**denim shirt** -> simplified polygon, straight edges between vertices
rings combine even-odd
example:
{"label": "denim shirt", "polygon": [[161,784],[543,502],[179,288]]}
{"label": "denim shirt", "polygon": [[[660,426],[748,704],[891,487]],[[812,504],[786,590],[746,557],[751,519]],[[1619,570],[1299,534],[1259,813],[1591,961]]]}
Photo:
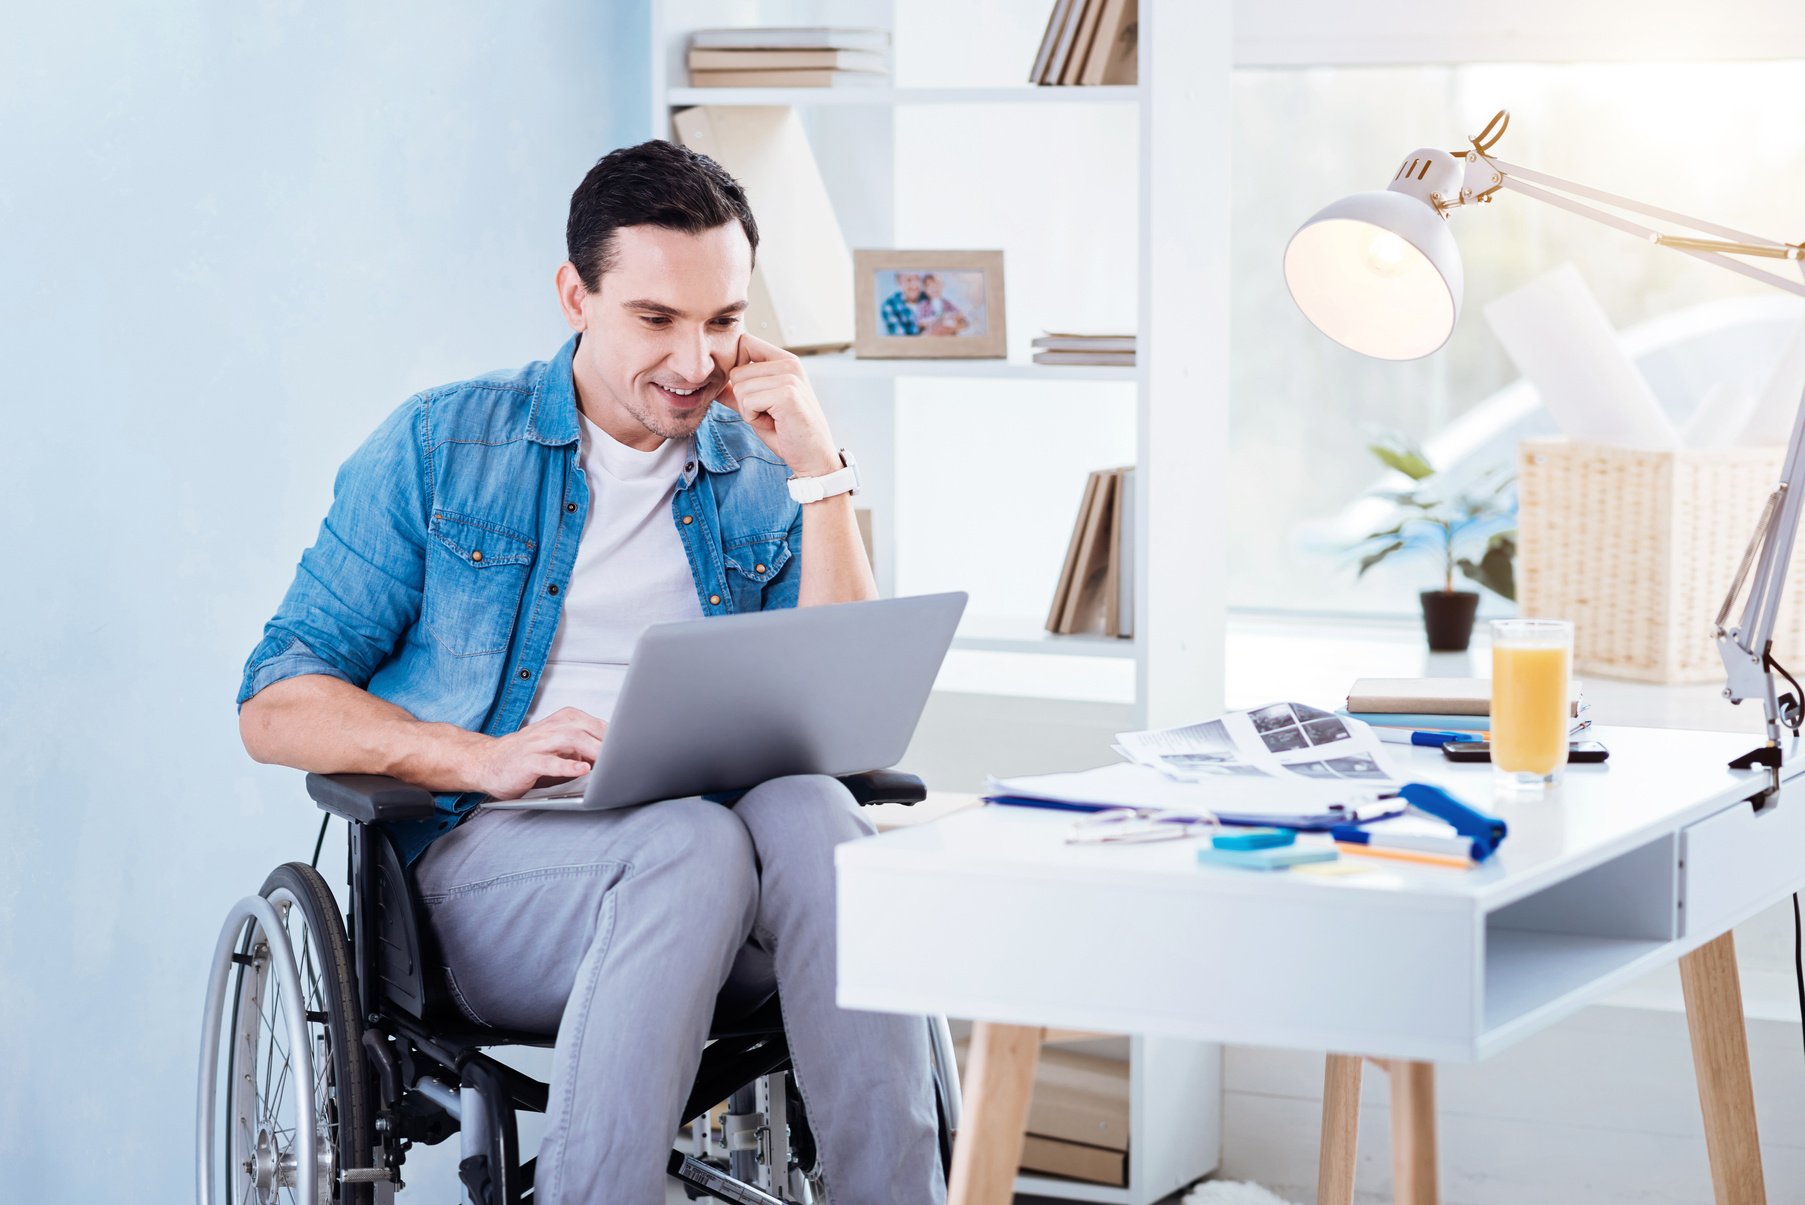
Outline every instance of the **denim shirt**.
{"label": "denim shirt", "polygon": [[[335,676],[420,718],[496,736],[518,731],[531,704],[555,634],[591,497],[579,459],[579,418],[571,364],[579,335],[551,360],[417,394],[389,416],[338,471],[332,504],[315,544],[303,553],[294,581],[246,662],[238,705],[274,682],[306,673]],[[796,606],[800,586],[801,510],[787,492],[788,468],[731,409],[715,402],[698,429],[670,509],[705,616]],[[485,798],[479,793],[437,795],[438,816],[389,826],[405,864],[411,862]]]}

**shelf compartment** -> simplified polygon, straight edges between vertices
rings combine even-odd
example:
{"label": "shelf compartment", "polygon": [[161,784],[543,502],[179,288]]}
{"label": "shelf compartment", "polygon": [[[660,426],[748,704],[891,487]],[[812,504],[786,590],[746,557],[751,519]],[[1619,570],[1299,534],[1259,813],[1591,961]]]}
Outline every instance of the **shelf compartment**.
{"label": "shelf compartment", "polygon": [[671,87],[666,94],[670,107],[677,108],[700,105],[861,106],[928,105],[1110,104],[1137,104],[1141,96],[1137,85],[944,87],[898,87],[874,85],[855,85],[842,87],[783,88]]}
{"label": "shelf compartment", "polygon": [[1680,935],[1678,839],[1670,834],[1492,911],[1485,917],[1483,1010],[1478,1053],[1487,1054],[1554,1017],[1577,1008],[1596,994],[1599,980],[1628,979]]}
{"label": "shelf compartment", "polygon": [[1117,658],[1132,659],[1135,655],[1134,639],[1090,634],[1057,635],[1046,631],[1033,619],[1017,617],[976,616],[966,618],[960,625],[953,643],[954,648],[966,650],[1028,654]]}
{"label": "shelf compartment", "polygon": [[1106,381],[1133,384],[1138,381],[1138,366],[1064,365],[1043,365],[1021,360],[994,359],[862,359],[845,352],[802,356],[802,363],[809,376],[821,379],[886,379],[912,377],[966,379],[1001,379],[1070,382]]}

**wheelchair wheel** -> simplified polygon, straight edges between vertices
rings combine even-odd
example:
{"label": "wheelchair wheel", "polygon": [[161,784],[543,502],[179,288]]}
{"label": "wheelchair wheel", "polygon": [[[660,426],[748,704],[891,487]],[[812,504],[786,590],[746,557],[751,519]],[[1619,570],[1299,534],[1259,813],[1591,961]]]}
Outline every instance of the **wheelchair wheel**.
{"label": "wheelchair wheel", "polygon": [[365,1205],[372,1200],[370,1184],[342,1182],[341,1172],[370,1166],[372,1125],[355,985],[342,918],[328,886],[312,866],[288,862],[272,872],[259,893],[235,906],[220,937],[210,984],[200,1086],[199,1199],[202,1205]]}

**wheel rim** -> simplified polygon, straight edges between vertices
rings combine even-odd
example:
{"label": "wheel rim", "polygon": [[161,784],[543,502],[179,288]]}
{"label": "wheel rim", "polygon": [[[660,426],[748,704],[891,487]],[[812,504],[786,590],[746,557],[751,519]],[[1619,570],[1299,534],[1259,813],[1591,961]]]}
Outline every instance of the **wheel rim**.
{"label": "wheel rim", "polygon": [[[222,932],[209,991],[207,1036],[202,1065],[200,1135],[200,1199],[204,1205],[330,1205],[336,1180],[337,1121],[332,1112],[332,1049],[318,954],[303,909],[290,891],[279,887],[267,897],[251,896],[237,905]],[[226,1055],[223,1081],[217,1074],[221,1048]]]}

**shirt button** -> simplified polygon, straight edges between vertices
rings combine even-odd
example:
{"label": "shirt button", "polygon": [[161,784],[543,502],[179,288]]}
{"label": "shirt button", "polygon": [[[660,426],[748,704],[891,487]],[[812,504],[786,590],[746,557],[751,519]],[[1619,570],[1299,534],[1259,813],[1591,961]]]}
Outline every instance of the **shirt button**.
{"label": "shirt button", "polygon": [[687,515],[682,517],[682,523],[685,525],[690,525],[693,521],[693,516]]}
{"label": "shirt button", "polygon": [[721,603],[721,599],[719,595],[710,595],[710,605],[718,605]]}
{"label": "shirt button", "polygon": [[482,552],[480,550],[476,550],[471,553],[471,558],[472,562],[480,563],[483,558]]}
{"label": "shirt button", "polygon": [[693,460],[690,462],[686,463],[685,468],[686,471],[691,471],[695,468]]}
{"label": "shirt button", "polygon": [[761,574],[766,572],[766,566],[761,563],[755,565],[755,572]]}
{"label": "shirt button", "polygon": [[530,679],[531,671],[525,668],[521,668],[518,672],[519,679],[525,680]]}
{"label": "shirt button", "polygon": [[574,513],[577,509],[577,504],[573,502],[567,502],[565,505],[565,509],[567,513]]}
{"label": "shirt button", "polygon": [[548,585],[548,594],[555,596],[559,594],[559,586],[555,583]]}

